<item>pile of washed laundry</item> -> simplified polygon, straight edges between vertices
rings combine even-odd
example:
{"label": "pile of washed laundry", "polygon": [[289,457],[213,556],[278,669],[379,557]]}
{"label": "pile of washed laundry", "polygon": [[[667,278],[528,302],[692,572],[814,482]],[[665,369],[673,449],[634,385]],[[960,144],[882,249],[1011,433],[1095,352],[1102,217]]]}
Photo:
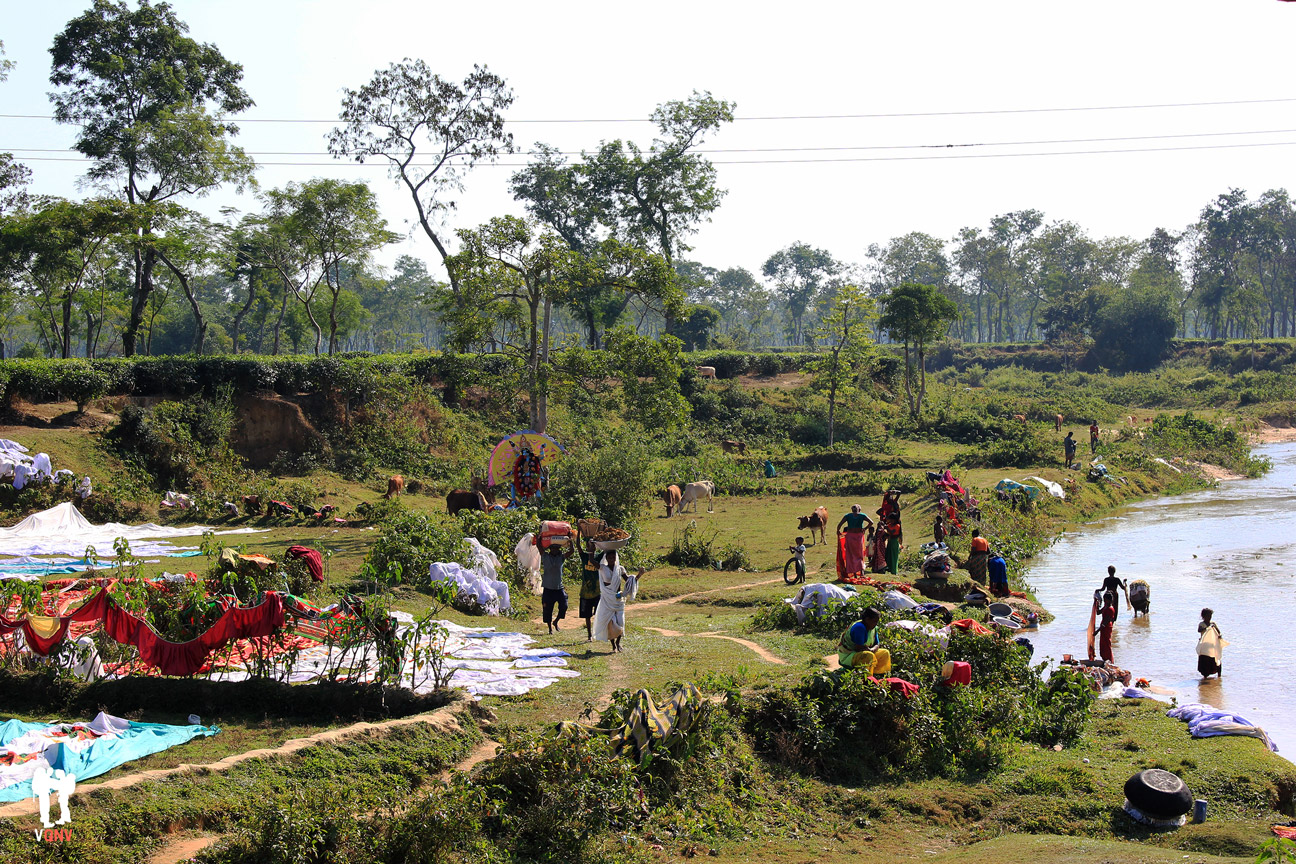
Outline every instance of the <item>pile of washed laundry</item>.
{"label": "pile of washed laundry", "polygon": [[1194,703],[1173,708],[1167,711],[1167,716],[1189,723],[1190,734],[1195,738],[1236,735],[1256,738],[1262,741],[1268,750],[1275,752],[1279,750],[1264,730],[1242,716],[1230,711],[1225,711],[1206,704]]}
{"label": "pile of washed laundry", "polygon": [[[22,490],[28,485],[37,485],[54,482],[74,482],[74,472],[67,469],[54,470],[49,455],[45,453],[30,454],[29,449],[15,441],[8,439],[0,439],[0,481],[12,485],[15,490]],[[93,493],[90,479],[87,475],[76,488],[82,501]]]}
{"label": "pile of washed laundry", "polygon": [[182,726],[133,722],[101,712],[89,723],[28,723],[13,719],[0,724],[0,802],[19,801],[33,796],[32,780],[40,772],[64,771],[80,782],[105,773],[120,765],[187,742],[194,738],[215,735],[219,729],[195,724]]}

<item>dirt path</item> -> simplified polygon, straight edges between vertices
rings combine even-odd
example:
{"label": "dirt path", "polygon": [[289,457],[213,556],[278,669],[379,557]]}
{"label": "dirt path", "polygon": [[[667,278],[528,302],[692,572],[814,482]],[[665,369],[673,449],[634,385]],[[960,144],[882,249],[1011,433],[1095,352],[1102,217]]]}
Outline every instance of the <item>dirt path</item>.
{"label": "dirt path", "polygon": [[[275,748],[261,748],[229,756],[216,762],[198,765],[182,764],[174,768],[149,770],[116,778],[102,783],[78,785],[74,794],[78,796],[100,789],[124,789],[148,780],[157,780],[192,771],[224,771],[246,760],[290,754],[318,744],[336,741],[349,736],[418,723],[427,723],[444,732],[458,732],[461,728],[455,713],[463,706],[457,701],[432,712],[375,723],[361,722],[302,738],[292,739]],[[33,798],[4,805],[0,809],[0,819],[38,813],[37,801]]]}
{"label": "dirt path", "polygon": [[660,600],[639,603],[627,604],[627,614],[631,611],[649,609],[677,603],[689,598],[724,591],[730,591],[756,587],[782,582],[782,577],[771,579],[687,593]]}
{"label": "dirt path", "polygon": [[761,646],[749,640],[723,635],[723,631],[696,633],[685,633],[658,627],[645,626],[644,629],[654,631],[665,637],[681,637],[688,636],[700,638],[706,638],[721,639],[733,642],[747,648],[755,653],[762,659],[770,663],[780,665],[786,665],[787,661],[773,654]]}
{"label": "dirt path", "polygon": [[461,761],[451,768],[441,773],[440,779],[447,782],[454,772],[469,773],[478,765],[495,757],[498,753],[502,745],[498,742],[489,739],[485,739]]}
{"label": "dirt path", "polygon": [[150,856],[147,860],[148,864],[177,864],[189,860],[221,839],[224,835],[204,835],[180,838],[170,843]]}

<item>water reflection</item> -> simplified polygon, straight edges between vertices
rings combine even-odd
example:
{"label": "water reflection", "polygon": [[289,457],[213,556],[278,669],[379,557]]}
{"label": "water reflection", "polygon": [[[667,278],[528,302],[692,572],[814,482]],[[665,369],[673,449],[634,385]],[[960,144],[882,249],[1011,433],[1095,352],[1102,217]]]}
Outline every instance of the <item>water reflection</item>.
{"label": "water reflection", "polygon": [[[1286,686],[1296,675],[1296,586],[1292,564],[1296,562],[1296,443],[1261,447],[1275,465],[1264,479],[1226,482],[1219,489],[1133,505],[1116,516],[1071,532],[1036,560],[1026,576],[1040,600],[1058,619],[1034,636],[1037,658],[1085,655],[1085,634],[1092,595],[1112,563],[1125,581],[1144,578],[1152,587],[1150,617],[1133,618],[1123,600],[1113,635],[1113,649],[1117,664],[1176,692],[1180,702],[1201,701],[1238,711],[1266,729],[1289,757],[1296,752],[1296,692]],[[1224,677],[1203,682],[1196,673],[1196,627],[1202,607],[1210,607],[1228,645],[1224,652]]]}

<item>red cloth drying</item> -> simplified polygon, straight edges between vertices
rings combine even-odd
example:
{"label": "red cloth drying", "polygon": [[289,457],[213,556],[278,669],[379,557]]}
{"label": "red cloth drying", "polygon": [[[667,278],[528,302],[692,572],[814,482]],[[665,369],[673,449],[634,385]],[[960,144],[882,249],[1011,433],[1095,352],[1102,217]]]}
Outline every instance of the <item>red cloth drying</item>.
{"label": "red cloth drying", "polygon": [[992,635],[992,631],[972,619],[961,619],[952,622],[949,626],[957,628],[980,635]]}
{"label": "red cloth drying", "polygon": [[324,582],[322,559],[321,553],[317,550],[299,545],[293,545],[288,548],[287,553],[289,557],[296,559],[303,559],[311,575],[313,582]]}
{"label": "red cloth drying", "polygon": [[1278,837],[1296,841],[1296,827],[1289,827],[1275,825],[1271,827],[1272,832]]}
{"label": "red cloth drying", "polygon": [[957,685],[970,685],[971,681],[971,668],[970,663],[961,661],[949,661],[953,668],[949,677],[943,680],[943,683],[950,686]]}
{"label": "red cloth drying", "polygon": [[132,644],[138,649],[141,661],[157,668],[164,675],[187,676],[200,671],[210,653],[233,640],[271,635],[283,626],[284,610],[282,598],[277,593],[267,592],[265,600],[257,607],[228,609],[205,633],[185,643],[175,643],[165,640],[144,621],[111,604],[104,620],[105,630],[112,639],[124,644]]}
{"label": "red cloth drying", "polygon": [[920,688],[917,685],[900,678],[891,677],[882,680],[889,686],[892,691],[900,693],[905,699],[909,699],[918,693]]}
{"label": "red cloth drying", "polygon": [[836,568],[838,577],[838,582],[844,580],[848,574],[846,568],[845,536],[839,534],[837,538]]}
{"label": "red cloth drying", "polygon": [[0,616],[0,636],[9,634],[18,629],[22,629],[26,645],[36,654],[46,656],[58,647],[66,637],[70,625],[75,622],[92,622],[102,619],[109,604],[109,598],[106,589],[101,589],[90,600],[68,615],[54,619],[57,623],[54,632],[48,636],[42,636],[33,628],[30,617],[16,622]]}

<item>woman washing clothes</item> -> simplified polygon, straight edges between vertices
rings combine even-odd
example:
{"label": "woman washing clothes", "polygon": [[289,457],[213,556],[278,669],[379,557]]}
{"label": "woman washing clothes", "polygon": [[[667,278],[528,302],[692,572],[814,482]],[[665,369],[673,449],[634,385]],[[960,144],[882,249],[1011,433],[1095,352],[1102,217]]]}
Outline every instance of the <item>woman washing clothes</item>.
{"label": "woman washing clothes", "polygon": [[869,517],[861,512],[860,506],[856,504],[851,506],[851,511],[843,516],[837,526],[837,535],[842,536],[844,527],[845,541],[845,571],[848,576],[863,576],[865,556],[865,527],[873,528],[873,522]]}
{"label": "woman washing clothes", "polygon": [[888,650],[880,646],[880,614],[878,610],[870,607],[865,609],[861,614],[860,620],[851,626],[840,638],[838,659],[842,668],[858,669],[870,675],[885,674],[891,670],[891,658]]}
{"label": "woman washing clothes", "polygon": [[625,629],[625,601],[635,599],[639,580],[644,572],[643,567],[633,577],[619,564],[616,549],[604,553],[598,569],[600,594],[593,625],[593,639],[610,641],[613,652],[621,652],[621,642]]}
{"label": "woman washing clothes", "polygon": [[1115,593],[1110,591],[1102,594],[1101,607],[1101,622],[1099,628],[1099,652],[1102,659],[1109,663],[1114,662],[1112,643],[1112,635],[1114,624],[1117,619],[1117,597]]}

